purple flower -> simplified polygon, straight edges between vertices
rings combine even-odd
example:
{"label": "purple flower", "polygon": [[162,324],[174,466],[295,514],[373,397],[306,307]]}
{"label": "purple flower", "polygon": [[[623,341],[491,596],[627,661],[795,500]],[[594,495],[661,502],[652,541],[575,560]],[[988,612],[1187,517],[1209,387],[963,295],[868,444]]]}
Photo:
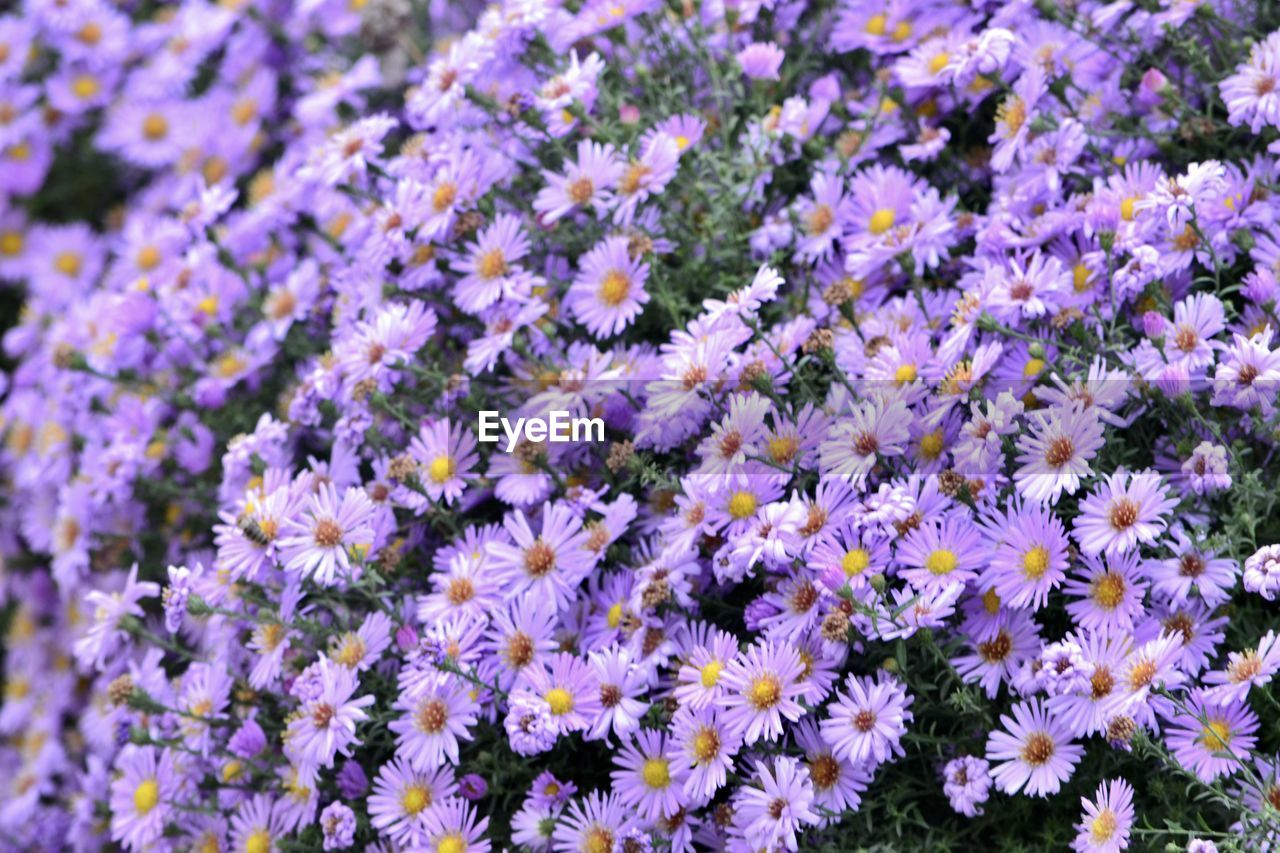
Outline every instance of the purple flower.
{"label": "purple flower", "polygon": [[356,817],[351,808],[339,801],[334,801],[323,810],[320,816],[320,823],[323,834],[325,850],[340,850],[352,845],[356,826]]}
{"label": "purple flower", "polygon": [[745,76],[752,79],[777,80],[780,67],[785,57],[785,53],[773,42],[754,42],[738,52],[736,58]]}

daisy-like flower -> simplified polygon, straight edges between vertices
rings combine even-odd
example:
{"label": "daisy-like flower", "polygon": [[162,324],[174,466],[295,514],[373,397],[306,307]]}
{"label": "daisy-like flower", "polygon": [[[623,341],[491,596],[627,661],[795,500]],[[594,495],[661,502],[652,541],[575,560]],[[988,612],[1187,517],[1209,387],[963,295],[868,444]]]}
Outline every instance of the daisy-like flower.
{"label": "daisy-like flower", "polygon": [[700,805],[710,801],[716,791],[723,787],[733,766],[733,758],[742,740],[727,730],[722,722],[722,712],[717,707],[703,707],[697,710],[682,706],[672,718],[672,737],[680,760],[688,771],[683,784],[683,792],[690,806]]}
{"label": "daisy-like flower", "polygon": [[1182,464],[1181,471],[1186,476],[1193,491],[1198,495],[1214,494],[1229,489],[1232,483],[1232,478],[1230,474],[1227,448],[1208,441],[1202,441]]}
{"label": "daisy-like flower", "polygon": [[594,790],[584,798],[571,801],[556,826],[553,838],[554,849],[566,853],[573,851],[605,852],[617,849],[616,845],[637,822],[615,793],[603,794]]}
{"label": "daisy-like flower", "polygon": [[869,769],[905,753],[900,742],[913,715],[908,709],[914,700],[897,680],[886,676],[875,679],[850,675],[845,679],[845,690],[838,692],[830,710],[830,716],[821,722],[821,735],[837,755],[855,765]]}
{"label": "daisy-like flower", "polygon": [[572,654],[562,652],[522,670],[512,692],[513,697],[525,697],[546,708],[554,730],[559,734],[588,730],[601,710],[600,687],[595,672],[589,663]]}
{"label": "daisy-like flower", "polygon": [[141,850],[150,847],[161,838],[176,797],[183,792],[182,776],[177,772],[173,753],[167,749],[162,750],[149,746],[127,745],[115,763],[119,773],[110,786],[111,838],[131,849]]}
{"label": "daisy-like flower", "polygon": [[[452,505],[462,495],[473,475],[472,470],[478,460],[476,439],[469,429],[448,419],[441,419],[424,423],[409,447],[409,453],[418,464],[418,483],[432,501],[442,501],[446,505]],[[406,488],[397,490],[396,498],[420,514],[430,505],[420,495]]]}
{"label": "daisy-like flower", "polygon": [[902,400],[875,399],[858,404],[849,415],[836,420],[819,448],[820,465],[823,474],[841,477],[847,480],[856,488],[861,488],[879,457],[901,456],[905,451],[910,435],[911,414]]}
{"label": "daisy-like flower", "polygon": [[1280,646],[1275,631],[1268,631],[1258,642],[1255,647],[1239,652],[1230,652],[1226,668],[1205,673],[1203,680],[1206,685],[1214,685],[1205,692],[1205,700],[1219,704],[1243,703],[1252,687],[1266,685],[1280,669]]}
{"label": "daisy-like flower", "polygon": [[693,635],[702,634],[705,639],[695,645],[685,656],[676,676],[677,684],[674,695],[677,701],[683,706],[698,710],[714,702],[722,692],[721,676],[726,666],[738,653],[738,640],[733,634],[702,623],[696,623],[688,628]]}
{"label": "daisy-like flower", "polygon": [[785,53],[773,42],[753,42],[737,53],[736,58],[745,76],[751,79],[772,80],[778,80],[778,72],[785,57]]}
{"label": "daisy-like flower", "polygon": [[1252,46],[1248,61],[1237,68],[1236,73],[1223,80],[1219,85],[1221,96],[1228,109],[1228,122],[1234,126],[1247,125],[1255,135],[1268,125],[1280,127],[1280,32],[1274,32],[1263,41]]}
{"label": "daisy-like flower", "polygon": [[1073,531],[1083,553],[1093,556],[1105,552],[1108,556],[1122,554],[1135,549],[1139,542],[1149,544],[1154,543],[1166,525],[1165,515],[1177,505],[1178,501],[1169,497],[1163,480],[1158,473],[1148,470],[1132,474],[1123,468],[1108,476],[1104,482],[1080,504],[1080,516],[1076,519]]}
{"label": "daisy-like flower", "polygon": [[803,762],[809,773],[815,795],[815,806],[839,814],[858,809],[862,795],[872,778],[872,771],[868,768],[840,758],[821,736],[816,722],[810,717],[801,721],[795,732],[795,743],[804,753]]}
{"label": "daisy-like flower", "polygon": [[359,686],[359,676],[354,669],[332,663],[327,657],[320,656],[317,667],[318,691],[301,705],[298,716],[291,721],[286,731],[286,753],[298,759],[300,765],[331,767],[337,754],[349,755],[353,744],[358,744],[355,733],[357,724],[369,718],[365,708],[375,703],[374,695],[365,695],[352,699]]}
{"label": "daisy-like flower", "polygon": [[478,817],[472,805],[460,797],[452,797],[439,803],[426,812],[423,830],[426,841],[423,849],[432,853],[489,853],[492,844],[483,836],[488,827],[488,818]]}
{"label": "daisy-like flower", "polygon": [[727,728],[749,745],[761,739],[774,741],[783,733],[783,719],[797,721],[804,712],[798,700],[805,690],[800,681],[804,668],[799,652],[791,644],[760,641],[733,658],[721,676],[724,692],[715,700],[724,710],[723,720]]}
{"label": "daisy-like flower", "polygon": [[995,543],[991,566],[996,591],[1004,605],[1017,609],[1025,608],[1038,609],[1047,604],[1050,591],[1060,585],[1065,577],[1069,544],[1064,526],[1049,507],[1039,504],[1023,504],[1015,499],[1002,514],[993,514],[986,522],[985,529],[989,540]]}
{"label": "daisy-like flower", "polygon": [[1010,613],[1007,625],[1000,625],[989,638],[971,641],[972,653],[956,657],[952,662],[965,682],[976,682],[982,686],[988,698],[994,698],[1001,684],[1009,680],[1025,661],[1034,657],[1039,646],[1039,638],[1036,624],[1026,611]]}
{"label": "daisy-like flower", "polygon": [[403,715],[390,722],[388,728],[397,735],[397,755],[408,761],[415,770],[426,771],[438,768],[446,762],[456,765],[459,761],[459,741],[473,739],[469,728],[475,724],[480,707],[467,684],[449,674],[441,673],[418,684],[413,691],[401,695],[393,707]]}
{"label": "daisy-like flower", "polygon": [[1130,832],[1134,819],[1133,788],[1123,779],[1106,780],[1099,785],[1093,801],[1081,797],[1082,810],[1081,822],[1075,826],[1079,833],[1072,843],[1072,848],[1081,853],[1115,853],[1128,847]]}
{"label": "daisy-like flower", "polygon": [[613,198],[612,192],[625,168],[613,146],[585,139],[578,142],[576,161],[568,164],[564,175],[547,172],[542,173],[548,185],[539,191],[533,203],[533,209],[539,213],[543,222],[550,224],[577,210],[592,210],[598,218],[604,215]]}
{"label": "daisy-like flower", "polygon": [[944,790],[954,811],[971,818],[983,813],[982,805],[989,797],[989,792],[992,782],[989,770],[989,763],[984,759],[973,756],[964,756],[948,761],[943,771]]}
{"label": "daisy-like flower", "polygon": [[84,636],[75,642],[73,647],[76,658],[85,666],[102,667],[107,657],[116,653],[128,640],[129,634],[120,625],[127,618],[139,618],[145,615],[139,602],[144,598],[160,595],[160,587],[157,583],[137,580],[138,568],[136,562],[131,568],[121,590],[110,593],[99,590],[94,590],[85,595],[85,601],[94,614],[94,621]]}
{"label": "daisy-like flower", "polygon": [[1012,716],[1002,715],[1000,720],[1003,729],[992,732],[987,743],[986,758],[993,763],[992,777],[998,789],[1008,794],[1015,794],[1023,790],[1030,796],[1044,797],[1059,792],[1062,783],[1070,778],[1084,751],[1082,747],[1072,742],[1070,732],[1036,699],[1014,705]]}
{"label": "daisy-like flower", "polygon": [[1274,601],[1280,589],[1280,545],[1267,545],[1258,550],[1245,561],[1243,579],[1244,588],[1248,591],[1259,595],[1267,601]]}
{"label": "daisy-like flower", "polygon": [[682,791],[689,768],[673,743],[669,743],[665,733],[649,729],[637,731],[632,741],[626,742],[614,759],[615,769],[611,774],[614,790],[623,804],[633,808],[646,820],[654,821],[677,812],[682,806]]}
{"label": "daisy-like flower", "polygon": [[1193,589],[1206,604],[1213,606],[1224,602],[1229,598],[1239,572],[1239,565],[1233,560],[1217,557],[1214,552],[1202,549],[1199,542],[1191,538],[1176,524],[1171,531],[1174,541],[1174,557],[1147,563],[1146,570],[1151,579],[1153,593],[1165,597],[1173,604],[1182,604],[1189,600]]}
{"label": "daisy-like flower", "polygon": [[1176,759],[1203,781],[1211,782],[1221,776],[1236,773],[1242,766],[1242,760],[1250,754],[1257,742],[1258,718],[1247,705],[1236,703],[1218,705],[1208,701],[1203,690],[1191,692],[1183,707],[1174,707],[1162,713],[1169,725],[1166,735],[1166,743]]}
{"label": "daisy-like flower", "polygon": [[574,590],[595,564],[596,555],[587,546],[589,534],[583,530],[582,520],[565,505],[547,503],[544,507],[540,534],[535,536],[523,512],[518,510],[506,516],[503,523],[512,541],[493,540],[487,546],[495,575],[514,596],[528,591],[554,603],[558,611],[564,612],[571,602]]}
{"label": "daisy-like flower", "polygon": [[375,507],[363,489],[348,487],[340,499],[333,483],[322,483],[309,499],[302,518],[286,518],[280,548],[280,554],[286,571],[295,572],[322,586],[332,586],[344,581],[359,579],[360,569],[352,560],[361,561],[366,557],[375,537],[372,524]]}
{"label": "daisy-like flower", "polygon": [[1054,407],[1042,412],[1030,412],[1027,416],[1033,426],[1030,431],[1019,436],[1017,443],[1019,467],[1013,477],[1019,493],[1031,501],[1055,504],[1063,492],[1073,495],[1080,486],[1081,478],[1094,472],[1089,462],[1103,443],[1103,426],[1094,410],[1077,404],[1069,408]]}
{"label": "daisy-like flower", "polygon": [[497,216],[494,221],[480,232],[476,242],[468,245],[465,255],[454,264],[464,276],[458,282],[454,291],[458,306],[470,313],[477,313],[490,306],[503,297],[512,297],[532,287],[532,277],[517,264],[530,252],[530,243],[519,218],[505,213]]}
{"label": "daisy-like flower", "polygon": [[989,141],[995,145],[991,162],[994,169],[999,172],[1007,171],[1022,154],[1033,122],[1036,116],[1036,106],[1046,91],[1045,72],[1039,64],[1031,64],[1018,79],[1011,93],[997,106],[996,125]]}
{"label": "daisy-like flower", "polygon": [[628,238],[620,235],[606,238],[586,253],[580,261],[579,272],[567,294],[567,305],[581,323],[597,338],[607,338],[619,333],[634,321],[650,298],[644,288],[649,272],[649,264],[631,255]]}
{"label": "daisy-like flower", "polygon": [[1131,630],[1137,617],[1144,611],[1143,601],[1147,588],[1147,581],[1140,575],[1138,556],[1132,553],[1102,558],[1087,556],[1083,558],[1083,572],[1077,577],[1067,581],[1064,587],[1065,593],[1078,599],[1068,603],[1065,608],[1077,624],[1087,630]]}
{"label": "daisy-like flower", "polygon": [[898,549],[897,558],[905,568],[899,571],[899,575],[916,589],[940,589],[955,583],[964,583],[976,577],[977,570],[987,563],[987,555],[980,532],[966,514],[950,513],[938,520],[926,521],[909,533]]}
{"label": "daisy-like flower", "polygon": [[820,817],[812,808],[815,796],[811,779],[805,766],[791,756],[776,756],[771,767],[763,762],[756,762],[756,774],[760,787],[749,785],[740,788],[734,800],[734,822],[753,849],[774,849],[778,845],[790,850],[798,850],[797,832],[806,826],[818,824]]}
{"label": "daisy-like flower", "polygon": [[458,792],[452,767],[445,766],[425,771],[415,771],[407,761],[397,757],[380,768],[368,801],[369,822],[381,835],[398,844],[416,847],[425,844],[427,836],[427,821],[433,808]]}

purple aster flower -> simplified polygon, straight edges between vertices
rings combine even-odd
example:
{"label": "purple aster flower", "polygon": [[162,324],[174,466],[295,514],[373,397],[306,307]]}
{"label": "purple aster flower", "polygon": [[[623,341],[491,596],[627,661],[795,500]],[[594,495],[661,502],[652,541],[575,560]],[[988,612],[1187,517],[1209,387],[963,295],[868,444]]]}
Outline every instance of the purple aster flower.
{"label": "purple aster flower", "polygon": [[542,173],[548,185],[539,191],[533,203],[533,209],[539,213],[543,222],[551,224],[579,209],[589,209],[599,218],[605,214],[613,201],[613,189],[621,178],[625,168],[613,146],[582,139],[577,146],[577,161],[568,163],[564,175],[547,172]]}
{"label": "purple aster flower", "polygon": [[1268,125],[1280,128],[1280,32],[1276,32],[1251,47],[1248,61],[1237,67],[1236,73],[1223,80],[1219,85],[1221,96],[1228,109],[1228,122],[1234,126],[1247,125],[1255,135]]}
{"label": "purple aster flower", "polygon": [[362,489],[348,488],[340,499],[334,485],[324,482],[309,499],[303,518],[287,518],[283,532],[287,534],[280,542],[281,556],[285,569],[311,578],[321,586],[331,586],[344,582],[357,580],[361,572],[354,560],[363,560],[374,541],[374,532],[371,524],[374,506]]}
{"label": "purple aster flower", "polygon": [[1253,686],[1261,687],[1271,681],[1273,676],[1280,671],[1280,645],[1274,631],[1269,631],[1260,638],[1255,647],[1229,653],[1226,667],[1222,670],[1211,671],[1204,675],[1203,682],[1207,685],[1212,685],[1204,694],[1206,701],[1222,704],[1242,703]]}
{"label": "purple aster flower", "polygon": [[1133,788],[1123,779],[1106,780],[1099,785],[1093,801],[1081,797],[1082,810],[1081,823],[1075,826],[1079,833],[1072,843],[1072,849],[1084,853],[1115,853],[1128,847],[1130,831],[1134,821]]}
{"label": "purple aster flower", "polygon": [[987,760],[972,756],[964,756],[948,761],[943,770],[944,788],[952,808],[958,813],[971,817],[983,814],[982,804],[987,801],[992,781]]}
{"label": "purple aster flower", "polygon": [[837,693],[828,718],[821,722],[821,736],[839,756],[854,765],[869,769],[905,753],[900,741],[913,717],[908,709],[914,700],[896,679],[885,676],[875,679],[850,675],[845,679],[845,691]]}
{"label": "purple aster flower", "polygon": [[783,719],[795,721],[804,713],[798,699],[804,690],[799,680],[805,668],[795,647],[786,643],[758,642],[733,658],[721,675],[724,691],[715,701],[722,709],[725,727],[749,745],[761,739],[776,741],[783,732]]}
{"label": "purple aster flower", "polygon": [[364,709],[374,704],[375,696],[367,695],[351,698],[360,685],[356,671],[333,663],[323,655],[318,662],[318,690],[299,709],[299,715],[288,726],[286,732],[286,752],[302,765],[332,767],[336,755],[349,755],[353,746],[360,744],[355,733],[357,724],[369,718]]}
{"label": "purple aster flower", "polygon": [[778,72],[785,57],[785,53],[775,42],[753,42],[738,52],[736,57],[744,75],[750,79],[773,80],[778,80]]}
{"label": "purple aster flower", "polygon": [[988,740],[986,753],[988,761],[1001,762],[993,766],[992,777],[997,787],[1005,793],[1015,794],[1023,790],[1030,796],[1042,797],[1059,792],[1062,783],[1070,778],[1084,751],[1082,747],[1072,742],[1070,733],[1054,715],[1047,711],[1039,698],[1014,705],[1012,716],[1002,715],[1000,719],[1003,729],[992,732]]}
{"label": "purple aster flower", "polygon": [[1077,625],[1087,630],[1131,629],[1137,617],[1144,612],[1143,601],[1148,585],[1139,572],[1139,559],[1134,551],[1127,554],[1102,558],[1090,556],[1082,557],[1083,571],[1064,585],[1064,593],[1077,599],[1067,604],[1067,610]]}
{"label": "purple aster flower", "polygon": [[1273,601],[1280,590],[1280,545],[1274,544],[1262,547],[1245,561],[1243,581],[1245,590],[1259,595],[1267,601]]}
{"label": "purple aster flower", "polygon": [[677,813],[684,805],[683,789],[689,769],[688,764],[682,760],[674,742],[670,742],[664,733],[652,730],[640,730],[635,733],[633,740],[624,741],[622,748],[613,758],[616,769],[611,774],[613,789],[623,804],[633,808],[645,819],[651,821]]}
{"label": "purple aster flower", "polygon": [[459,740],[472,740],[470,729],[475,723],[479,706],[465,682],[449,674],[439,673],[420,682],[410,691],[401,694],[393,707],[403,715],[389,723],[388,728],[397,735],[397,754],[417,770],[435,769],[447,762],[456,765],[459,761]]}
{"label": "purple aster flower", "polygon": [[112,782],[110,790],[111,838],[133,849],[144,849],[160,840],[173,807],[184,792],[185,783],[177,770],[173,753],[169,750],[126,745],[117,761],[119,776]]}
{"label": "purple aster flower", "polygon": [[397,758],[380,768],[367,804],[370,823],[379,833],[397,844],[412,846],[424,845],[427,837],[427,822],[434,806],[456,794],[457,786],[452,768],[445,766],[426,771],[415,771],[403,760]]}
{"label": "purple aster flower", "polygon": [[734,824],[753,848],[772,849],[779,845],[791,850],[798,849],[797,832],[807,826],[817,824],[821,817],[813,810],[814,792],[807,768],[793,757],[777,755],[771,767],[763,762],[756,762],[755,772],[760,786],[748,785],[739,789],[734,799]]}
{"label": "purple aster flower", "polygon": [[1027,415],[1033,428],[1019,437],[1017,442],[1019,467],[1013,476],[1020,494],[1032,501],[1055,504],[1063,492],[1074,494],[1079,487],[1082,478],[1094,472],[1089,462],[1103,443],[1103,427],[1095,411],[1076,404],[1070,408],[1054,407],[1044,412],[1032,412]]}
{"label": "purple aster flower", "polygon": [[320,825],[323,833],[325,850],[339,850],[353,845],[356,826],[356,817],[351,808],[339,801],[333,801],[320,814]]}
{"label": "purple aster flower", "polygon": [[344,798],[350,800],[356,800],[364,796],[368,789],[368,779],[363,769],[357,761],[348,759],[343,762],[341,769],[336,776],[336,781],[339,791]]}
{"label": "purple aster flower", "polygon": [[1171,708],[1162,714],[1169,723],[1165,738],[1168,747],[1178,761],[1203,781],[1211,782],[1221,776],[1235,774],[1242,766],[1242,761],[1250,754],[1257,741],[1258,718],[1246,705],[1239,703],[1218,705],[1208,701],[1203,690],[1191,692],[1184,706]]}
{"label": "purple aster flower", "polygon": [[650,297],[644,288],[649,272],[649,265],[631,254],[626,237],[607,237],[586,253],[580,261],[578,274],[568,292],[567,305],[579,321],[597,338],[606,338],[620,333],[639,316]]}
{"label": "purple aster flower", "polygon": [[94,621],[85,635],[74,643],[75,657],[85,666],[102,667],[107,657],[116,654],[128,640],[129,634],[120,624],[128,618],[137,619],[144,615],[140,602],[144,598],[157,596],[160,592],[160,586],[153,582],[137,580],[138,568],[136,562],[131,568],[121,590],[111,593],[95,589],[85,594],[85,601],[94,616]]}
{"label": "purple aster flower", "polygon": [[1107,477],[1098,489],[1080,503],[1080,516],[1076,519],[1073,531],[1083,553],[1092,556],[1105,552],[1108,556],[1122,554],[1135,549],[1139,542],[1152,544],[1167,525],[1164,516],[1178,504],[1176,499],[1167,497],[1167,491],[1160,474],[1150,470],[1131,474],[1122,468]]}

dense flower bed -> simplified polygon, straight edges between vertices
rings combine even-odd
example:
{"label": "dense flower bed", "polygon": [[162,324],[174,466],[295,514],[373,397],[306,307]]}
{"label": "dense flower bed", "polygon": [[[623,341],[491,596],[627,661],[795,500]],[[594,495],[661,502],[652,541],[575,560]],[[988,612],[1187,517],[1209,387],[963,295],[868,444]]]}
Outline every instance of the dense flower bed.
{"label": "dense flower bed", "polygon": [[[1280,642],[1278,215],[1280,12],[1272,3],[1086,2],[511,0],[486,8],[409,0],[27,1],[0,19],[0,275],[12,318],[4,338],[0,522],[4,609],[0,840],[5,849],[571,851],[1020,848],[1258,850],[1280,846]],[[603,441],[478,440],[481,411],[528,419],[560,412],[603,421]]]}

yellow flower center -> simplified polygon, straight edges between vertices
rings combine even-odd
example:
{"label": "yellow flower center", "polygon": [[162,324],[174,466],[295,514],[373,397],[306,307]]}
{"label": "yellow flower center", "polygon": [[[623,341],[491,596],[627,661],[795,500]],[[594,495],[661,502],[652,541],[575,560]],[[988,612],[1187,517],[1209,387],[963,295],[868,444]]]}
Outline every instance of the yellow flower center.
{"label": "yellow flower center", "polygon": [[13,257],[19,254],[24,248],[24,238],[21,233],[11,231],[0,234],[0,254],[9,257]]}
{"label": "yellow flower center", "polygon": [[703,687],[710,688],[717,685],[724,665],[718,660],[712,660],[700,669],[700,680]]}
{"label": "yellow flower center", "polygon": [[496,278],[506,273],[507,265],[503,252],[499,249],[492,249],[482,255],[477,266],[479,274],[486,279]]}
{"label": "yellow flower center", "polygon": [[607,614],[607,623],[610,628],[617,628],[620,624],[624,609],[623,604],[620,602],[614,604],[609,610]]}
{"label": "yellow flower center", "polygon": [[1135,214],[1135,207],[1137,198],[1133,197],[1127,197],[1121,201],[1120,208],[1120,212],[1121,218],[1125,221],[1133,221]]}
{"label": "yellow flower center", "polygon": [[74,95],[78,98],[83,100],[96,96],[100,90],[100,85],[98,80],[93,76],[88,74],[76,75],[72,83],[71,88]]}
{"label": "yellow flower center", "polygon": [[1108,610],[1114,609],[1124,600],[1126,589],[1125,580],[1122,576],[1109,572],[1093,582],[1092,597],[1099,606]]}
{"label": "yellow flower center", "polygon": [[883,36],[887,29],[887,16],[882,13],[876,15],[869,19],[865,27],[866,33],[873,36]]}
{"label": "yellow flower center", "polygon": [[146,815],[159,803],[159,789],[157,781],[153,779],[146,779],[136,787],[133,797],[134,805],[139,815]]}
{"label": "yellow flower center", "polygon": [[932,574],[936,576],[946,575],[954,571],[958,564],[958,559],[955,553],[948,549],[943,548],[932,551],[925,560],[925,568]]}
{"label": "yellow flower center", "polygon": [[868,227],[872,234],[879,235],[884,233],[894,226],[896,217],[895,213],[892,209],[886,208],[880,208],[874,212],[870,218]]}
{"label": "yellow flower center", "polygon": [[935,460],[940,456],[944,448],[944,438],[941,430],[937,430],[921,436],[920,445],[920,451],[922,456],[928,460]]}
{"label": "yellow flower center", "polygon": [[777,679],[772,676],[766,675],[754,680],[749,691],[749,699],[756,708],[760,710],[771,708],[781,700],[781,686]]}
{"label": "yellow flower center", "polygon": [[914,381],[918,375],[918,368],[913,364],[901,364],[895,371],[894,377],[896,382],[900,384],[905,384]]}
{"label": "yellow flower center", "polygon": [[73,277],[79,274],[82,267],[82,258],[78,253],[70,251],[65,251],[57,254],[54,259],[54,266],[57,271],[67,276]]}
{"label": "yellow flower center", "polygon": [[913,28],[910,22],[906,21],[902,21],[896,25],[892,33],[892,39],[897,42],[905,41],[913,33]]}
{"label": "yellow flower center", "polygon": [[642,768],[642,777],[646,785],[654,789],[665,789],[670,783],[669,762],[664,758],[652,758],[646,760]]}
{"label": "yellow flower center", "polygon": [[734,493],[729,502],[728,511],[733,518],[739,520],[751,517],[756,512],[757,502],[755,495],[747,491],[739,491]]}
{"label": "yellow flower center", "polygon": [[432,799],[429,791],[421,785],[414,785],[407,788],[402,795],[401,804],[405,812],[410,815],[416,815],[428,807]]}
{"label": "yellow flower center", "polygon": [[1197,739],[1200,744],[1210,751],[1228,751],[1231,737],[1231,731],[1227,724],[1220,720],[1211,720],[1203,727],[1201,736]]}
{"label": "yellow flower center", "polygon": [[600,285],[598,293],[600,301],[609,306],[617,306],[625,300],[629,292],[631,284],[627,275],[622,271],[615,269],[607,273]]}
{"label": "yellow flower center", "polygon": [[1046,362],[1038,358],[1031,358],[1026,363],[1023,370],[1023,377],[1028,379],[1038,375],[1046,368]]}
{"label": "yellow flower center", "polygon": [[1078,293],[1086,291],[1089,287],[1091,283],[1090,278],[1090,271],[1086,265],[1082,263],[1078,263],[1073,268],[1073,288]]}
{"label": "yellow flower center", "polygon": [[429,475],[432,481],[437,484],[442,484],[448,481],[455,473],[456,466],[452,458],[446,454],[436,456],[429,465]]}
{"label": "yellow flower center", "polygon": [[574,706],[573,696],[564,688],[556,687],[547,692],[545,699],[548,704],[553,715],[560,716],[570,712]]}
{"label": "yellow flower center", "polygon": [[1023,560],[1023,572],[1028,579],[1037,580],[1042,577],[1047,570],[1049,563],[1049,554],[1046,548],[1042,546],[1036,546],[1025,553]]}
{"label": "yellow flower center", "polygon": [[859,575],[868,568],[870,561],[870,556],[869,552],[862,548],[855,548],[846,553],[841,562],[841,567],[846,577],[851,578]]}
{"label": "yellow flower center", "polygon": [[467,849],[467,845],[464,839],[458,834],[450,834],[439,841],[436,846],[436,853],[464,853]]}
{"label": "yellow flower center", "polygon": [[260,829],[251,834],[245,841],[245,853],[270,853],[271,849],[271,837],[268,831],[264,829]]}
{"label": "yellow flower center", "polygon": [[167,120],[163,115],[156,113],[150,113],[145,118],[142,124],[142,133],[145,138],[150,141],[159,141],[167,136],[169,129],[169,124]]}
{"label": "yellow flower center", "polygon": [[930,60],[928,64],[929,71],[934,74],[941,72],[949,62],[950,58],[948,52],[942,52],[933,56]]}
{"label": "yellow flower center", "polygon": [[1093,842],[1099,845],[1111,839],[1117,828],[1118,822],[1115,813],[1109,808],[1101,811],[1092,822],[1090,828],[1090,834]]}

